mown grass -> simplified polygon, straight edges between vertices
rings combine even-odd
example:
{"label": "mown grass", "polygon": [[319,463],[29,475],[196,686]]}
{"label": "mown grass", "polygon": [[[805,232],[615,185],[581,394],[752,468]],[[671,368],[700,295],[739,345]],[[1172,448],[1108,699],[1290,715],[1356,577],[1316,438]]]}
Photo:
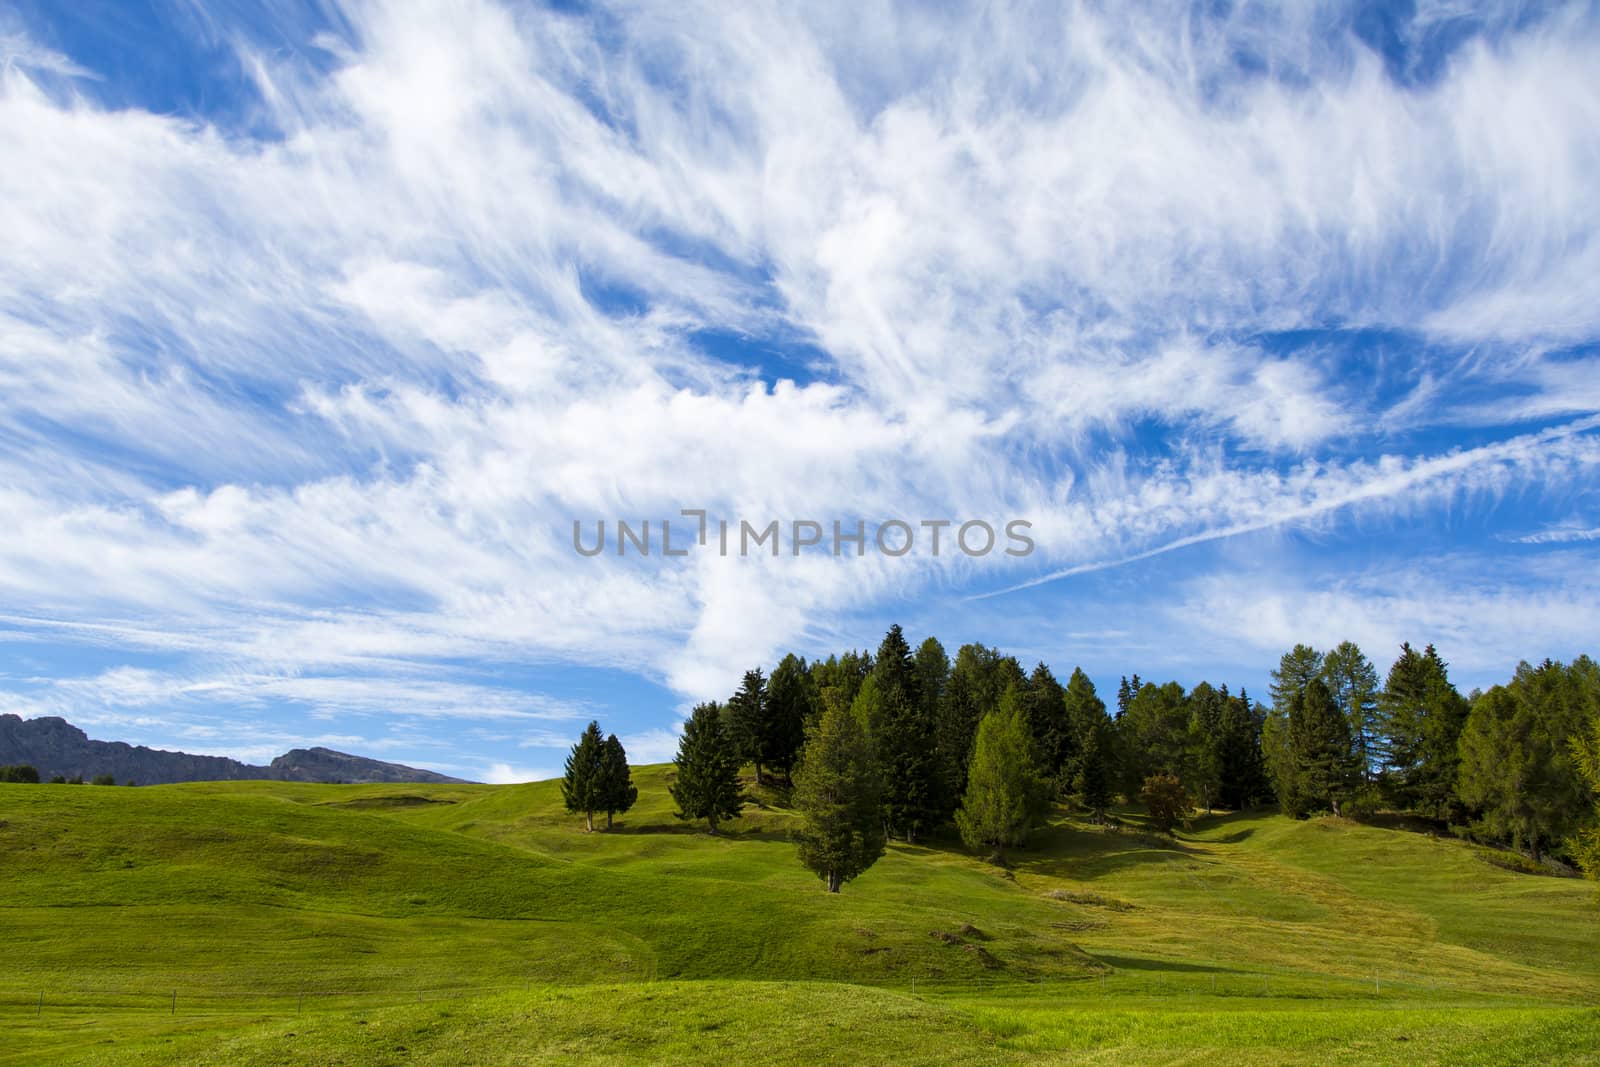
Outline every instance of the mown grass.
{"label": "mown grass", "polygon": [[673,818],[665,767],[636,768],[641,802],[608,833],[587,834],[562,810],[555,782],[513,787],[211,783],[126,790],[0,784],[0,1062],[503,1062],[579,1053],[595,1059],[819,1061],[859,1048],[861,1062],[1005,1061],[1034,1057],[1151,1062],[1224,1057],[1231,1062],[1349,1061],[1508,1062],[1579,1057],[1600,1043],[1600,917],[1584,884],[1496,869],[1460,842],[1329,819],[1300,822],[1252,813],[1207,818],[1174,841],[1143,833],[1134,815],[1118,834],[1061,815],[1001,872],[946,841],[896,847],[836,898],[796,863],[782,794],[754,789],[758,804],[715,839]]}

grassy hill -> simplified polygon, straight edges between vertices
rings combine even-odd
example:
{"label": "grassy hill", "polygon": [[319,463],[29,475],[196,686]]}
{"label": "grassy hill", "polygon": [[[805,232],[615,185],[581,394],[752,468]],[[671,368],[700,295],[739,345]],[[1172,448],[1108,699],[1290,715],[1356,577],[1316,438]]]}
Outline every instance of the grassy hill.
{"label": "grassy hill", "polygon": [[0,1062],[525,1062],[539,1055],[816,1062],[851,1051],[865,1062],[1009,1061],[1041,1055],[1157,1063],[1230,1051],[1230,1060],[1580,1061],[1600,1045],[1600,918],[1586,884],[1501,870],[1468,845],[1407,830],[1247,813],[1209,818],[1171,842],[1129,826],[1115,833],[1059,816],[1006,872],[984,865],[951,842],[899,847],[835,897],[796,862],[781,796],[768,793],[715,839],[674,819],[663,766],[635,769],[641,800],[610,833],[585,834],[561,809],[558,784],[327,786],[269,782],[192,784],[131,789],[0,784]]}

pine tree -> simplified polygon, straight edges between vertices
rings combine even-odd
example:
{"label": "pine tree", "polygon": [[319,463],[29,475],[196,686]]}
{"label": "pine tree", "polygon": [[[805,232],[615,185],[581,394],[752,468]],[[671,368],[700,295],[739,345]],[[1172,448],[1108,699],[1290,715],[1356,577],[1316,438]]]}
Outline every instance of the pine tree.
{"label": "pine tree", "polygon": [[1054,781],[1058,779],[1064,766],[1076,751],[1076,741],[1066,720],[1065,691],[1046,664],[1039,662],[1029,678],[1025,698],[1026,713],[1033,736],[1041,775]]}
{"label": "pine tree", "polygon": [[1094,822],[1101,823],[1111,802],[1116,764],[1115,725],[1086,674],[1076,667],[1066,687],[1064,698],[1068,719],[1076,739],[1076,752],[1070,763],[1070,789],[1078,801],[1089,811]]}
{"label": "pine tree", "polygon": [[806,724],[816,719],[820,712],[820,697],[804,660],[789,653],[776,667],[766,685],[766,712],[759,734],[758,755],[767,765],[782,771],[786,779],[792,778],[793,768],[805,739]]}
{"label": "pine tree", "polygon": [[1135,796],[1148,776],[1164,773],[1182,775],[1187,752],[1189,713],[1187,698],[1181,685],[1174,681],[1160,686],[1144,684],[1135,692],[1125,712],[1117,722],[1119,753],[1123,759],[1122,774],[1123,793]]}
{"label": "pine tree", "polygon": [[880,809],[880,789],[877,767],[865,729],[850,709],[833,700],[806,745],[795,780],[793,800],[802,822],[795,835],[801,861],[825,880],[829,892],[837,893],[842,885],[867,869],[884,853],[885,839]]}
{"label": "pine tree", "polygon": [[624,813],[631,808],[637,799],[637,787],[633,784],[625,750],[615,733],[607,737],[601,753],[600,770],[602,805],[606,813],[606,830],[612,829],[614,815]]}
{"label": "pine tree", "polygon": [[1185,769],[1182,778],[1189,788],[1197,793],[1204,809],[1209,815],[1220,794],[1223,769],[1223,751],[1225,744],[1222,723],[1225,696],[1202,680],[1189,695],[1190,715],[1187,734]]}
{"label": "pine tree", "polygon": [[709,833],[716,834],[718,820],[737,817],[744,806],[738,780],[739,761],[724,733],[720,706],[713,702],[697,705],[685,726],[674,762],[676,774],[669,790],[678,807],[677,817],[681,819],[706,819]]}
{"label": "pine tree", "polygon": [[605,798],[601,764],[604,745],[597,722],[590,721],[565,763],[565,775],[562,782],[562,793],[568,813],[584,813],[586,831],[593,832],[593,812],[604,809]]}
{"label": "pine tree", "polygon": [[1358,777],[1348,721],[1335,704],[1327,687],[1320,678],[1311,678],[1301,691],[1291,698],[1288,727],[1295,776],[1291,793],[1292,805],[1284,810],[1297,815],[1326,807],[1339,816],[1343,801],[1353,794]]}
{"label": "pine tree", "polygon": [[881,763],[883,791],[882,800],[884,819],[891,832],[911,842],[937,825],[941,815],[941,794],[944,783],[936,746],[929,743],[937,734],[937,722],[926,719],[927,709],[922,699],[910,649],[899,626],[892,624],[878,650],[872,675],[882,713],[878,733],[873,739]]}
{"label": "pine tree", "polygon": [[766,781],[763,771],[763,735],[767,732],[768,698],[766,680],[761,670],[757,668],[745,672],[738,691],[728,700],[723,715],[726,739],[739,763],[754,763],[757,785],[765,785]]}
{"label": "pine tree", "polygon": [[1449,681],[1445,663],[1431,644],[1419,653],[1406,642],[1389,673],[1379,699],[1380,713],[1387,741],[1386,758],[1390,789],[1398,803],[1436,817],[1447,815],[1456,796],[1460,738],[1471,708]]}
{"label": "pine tree", "polygon": [[1376,670],[1358,646],[1351,641],[1344,641],[1326,655],[1323,662],[1322,676],[1339,708],[1349,722],[1358,764],[1364,781],[1371,782],[1380,757],[1378,706],[1379,681]]}
{"label": "pine tree", "polygon": [[1020,702],[1018,686],[1011,686],[997,708],[984,717],[977,731],[966,791],[955,819],[964,842],[971,848],[989,848],[991,862],[1004,866],[1006,847],[1024,843],[1036,809],[1039,788],[1032,748],[1032,737]]}
{"label": "pine tree", "polygon": [[1263,726],[1262,743],[1264,763],[1273,789],[1285,811],[1298,813],[1301,808],[1298,775],[1291,749],[1289,722],[1290,707],[1309,681],[1320,676],[1323,669],[1323,655],[1305,644],[1298,644],[1281,657],[1279,667],[1272,672],[1270,692],[1272,704]]}
{"label": "pine tree", "polygon": [[1239,811],[1271,796],[1271,787],[1266,774],[1262,750],[1262,732],[1266,717],[1264,709],[1252,706],[1244,689],[1238,696],[1227,696],[1225,691],[1220,728],[1222,735],[1220,781],[1220,796],[1222,804],[1230,810]]}

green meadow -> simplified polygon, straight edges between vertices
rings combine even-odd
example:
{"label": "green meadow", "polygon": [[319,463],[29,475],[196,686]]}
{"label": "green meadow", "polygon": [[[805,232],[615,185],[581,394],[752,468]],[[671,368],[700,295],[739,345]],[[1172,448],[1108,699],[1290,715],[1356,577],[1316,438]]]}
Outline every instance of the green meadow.
{"label": "green meadow", "polygon": [[525,1063],[545,1059],[777,1062],[1434,1063],[1600,1062],[1600,915],[1590,883],[1502,870],[1478,847],[1410,827],[1244,813],[1206,817],[1172,840],[1144,832],[1135,812],[1114,832],[1061,813],[1000,871],[945,840],[890,851],[836,897],[796,862],[783,796],[758,789],[744,816],[714,838],[673,818],[664,767],[635,768],[640,802],[609,832],[586,833],[562,808],[558,786],[324,786],[283,783],[201,783],[140,789],[0,784],[0,1063]]}

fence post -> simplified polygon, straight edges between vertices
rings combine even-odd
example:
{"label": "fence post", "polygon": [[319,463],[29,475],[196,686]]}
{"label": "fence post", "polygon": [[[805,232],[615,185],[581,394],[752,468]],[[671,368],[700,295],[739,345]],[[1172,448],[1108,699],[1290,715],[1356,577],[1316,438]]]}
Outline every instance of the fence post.
{"label": "fence post", "polygon": [[44,997],[44,993],[41,989],[39,996],[38,1007],[35,1015],[42,1015],[42,1009]]}
{"label": "fence post", "polygon": [[302,990],[298,994],[297,1009],[297,1014],[303,1013],[303,1005],[304,991]]}
{"label": "fence post", "polygon": [[176,1000],[177,992],[175,989],[172,994],[172,999],[171,1014],[175,1016]]}
{"label": "fence post", "polygon": [[1375,968],[1374,975],[1374,980],[1375,994],[1381,994],[1381,987],[1379,973]]}

